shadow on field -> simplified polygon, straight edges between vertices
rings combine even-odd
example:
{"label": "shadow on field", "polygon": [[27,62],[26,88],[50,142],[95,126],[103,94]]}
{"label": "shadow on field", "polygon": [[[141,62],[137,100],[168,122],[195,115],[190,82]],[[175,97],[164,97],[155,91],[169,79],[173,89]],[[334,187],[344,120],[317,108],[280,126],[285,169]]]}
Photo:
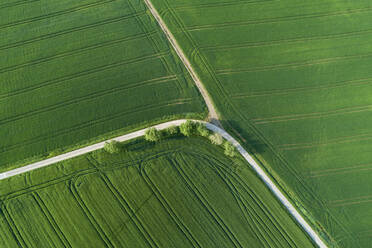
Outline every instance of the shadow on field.
{"label": "shadow on field", "polygon": [[133,152],[142,152],[148,149],[152,149],[153,148],[157,145],[161,143],[166,140],[168,141],[171,140],[178,140],[185,139],[185,136],[179,134],[175,136],[167,136],[163,134],[162,133],[162,138],[160,141],[156,142],[152,142],[146,141],[143,137],[130,141],[126,143],[122,143],[121,145],[121,149],[124,151]]}
{"label": "shadow on field", "polygon": [[221,124],[225,127],[228,132],[240,141],[243,146],[253,153],[261,153],[268,149],[268,146],[259,139],[252,133],[247,132],[246,129],[242,128],[237,121],[233,120],[220,120]]}

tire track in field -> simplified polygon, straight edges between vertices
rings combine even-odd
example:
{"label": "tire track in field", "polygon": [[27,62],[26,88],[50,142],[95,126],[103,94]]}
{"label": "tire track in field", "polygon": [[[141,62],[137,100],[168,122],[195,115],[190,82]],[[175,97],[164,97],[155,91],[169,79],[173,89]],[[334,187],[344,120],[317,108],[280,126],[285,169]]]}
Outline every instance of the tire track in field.
{"label": "tire track in field", "polygon": [[16,198],[24,196],[39,190],[45,189],[50,186],[57,185],[55,184],[63,183],[77,176],[85,175],[97,172],[97,170],[95,169],[90,168],[88,169],[84,169],[75,171],[73,174],[66,175],[41,183],[32,185],[32,186],[0,196],[0,201],[7,201]]}
{"label": "tire track in field", "polygon": [[192,181],[185,173],[181,167],[181,165],[175,160],[171,160],[173,161],[172,166],[185,184],[190,190],[190,191],[201,204],[209,215],[212,217],[215,222],[223,231],[234,246],[234,247],[238,247],[242,248],[243,247],[240,242],[233,233],[230,229],[224,222],[223,220],[214,209],[208,202],[202,194],[197,188]]}
{"label": "tire track in field", "polygon": [[72,13],[98,6],[115,1],[116,0],[101,0],[99,1],[82,5],[68,9],[40,16],[26,19],[5,24],[1,25],[0,26],[0,30],[25,24],[29,24],[33,22],[47,19]]}
{"label": "tire track in field", "polygon": [[108,89],[97,92],[95,92],[79,97],[57,103],[53,105],[48,106],[17,115],[4,119],[0,119],[0,126],[8,123],[20,120],[40,114],[52,111],[61,108],[91,100],[109,95],[111,94],[143,87],[148,86],[170,82],[177,80],[177,76],[171,76],[167,77],[159,78],[152,80],[147,80],[139,83],[135,83],[128,85],[123,85]]}
{"label": "tire track in field", "polygon": [[[130,36],[104,42],[80,48],[64,52],[52,55],[52,56],[41,58],[23,63],[14,65],[12,66],[0,68],[0,74],[20,69],[32,65],[36,65],[54,60],[55,59],[63,58],[68,56],[72,56],[99,48],[108,47],[124,42],[145,38],[147,36],[144,34],[138,34],[136,35]],[[153,31],[149,34],[151,35],[156,33],[156,31]]]}
{"label": "tire track in field", "polygon": [[[145,24],[142,20],[140,16],[136,16],[135,19],[143,33],[147,34],[148,32],[148,31]],[[147,39],[152,46],[154,50],[156,53],[160,52],[160,48],[159,46],[151,36],[147,35]],[[162,65],[169,74],[175,73],[170,69],[170,67],[167,62],[168,61],[163,58],[161,58],[161,61]],[[132,0],[127,0],[128,5],[134,13],[137,13],[137,10],[133,5],[131,1]],[[143,7],[146,8],[146,6]]]}
{"label": "tire track in field", "polygon": [[308,119],[314,119],[327,117],[336,115],[349,114],[362,112],[371,111],[372,109],[372,105],[365,105],[361,106],[358,106],[354,107],[344,108],[328,111],[320,112],[316,112],[304,114],[299,114],[287,115],[271,117],[263,118],[256,118],[250,120],[256,125],[263,124],[292,121]]}
{"label": "tire track in field", "polygon": [[[238,111],[239,110],[234,109],[235,113],[244,121],[248,124],[251,129],[260,140],[265,143],[275,157],[281,162],[280,165],[283,165],[285,170],[290,173],[296,181],[298,186],[302,187],[303,191],[310,196],[311,196],[313,201],[320,206],[326,210],[328,215],[332,222],[340,228],[349,239],[354,240],[352,233],[336,218],[327,210],[327,205],[322,201],[318,197],[312,189],[310,189],[303,179],[293,166],[291,166],[288,160],[280,153],[276,149],[272,142],[267,139],[257,127],[252,124],[248,118]],[[335,243],[336,241],[330,236],[325,231],[320,232]],[[315,226],[319,228],[324,229],[324,227],[318,223],[310,222]],[[301,207],[303,207],[302,202],[302,198],[295,198]],[[278,184],[281,189],[288,186],[283,186],[282,182],[278,181]],[[274,175],[268,174],[275,179]]]}
{"label": "tire track in field", "polygon": [[[291,247],[297,247],[296,243],[276,219],[270,212],[264,202],[260,200],[260,198],[254,193],[240,176],[233,172],[232,172],[225,168],[221,164],[214,168],[217,170],[217,173],[222,180],[224,180],[223,174],[227,175],[226,177],[230,182],[231,186],[235,188],[236,192],[240,191],[236,187],[233,182],[229,177],[229,176],[233,178],[238,184],[249,196],[258,208],[259,207],[262,212],[275,229],[282,237],[287,244]],[[242,197],[241,200],[244,206],[248,209],[252,209],[253,213],[253,216],[257,216],[256,220],[258,223],[262,223],[262,230],[270,230],[269,226],[267,225],[265,220],[263,220],[259,213],[254,210],[256,208],[248,200]],[[273,237],[272,239],[275,243],[274,239],[280,242],[272,232]],[[238,196],[240,196],[240,194],[238,192]]]}
{"label": "tire track in field", "polygon": [[150,234],[150,233],[147,229],[144,224],[139,217],[137,217],[135,210],[131,207],[128,200],[119,191],[112,183],[104,172],[100,171],[100,177],[122,208],[123,211],[127,213],[130,218],[137,229],[141,234],[143,238],[147,243],[150,247],[159,247],[159,246],[154,239]]}
{"label": "tire track in field", "polygon": [[264,232],[258,224],[252,213],[242,201],[240,196],[235,187],[231,186],[231,182],[227,177],[225,183],[229,188],[233,196],[243,215],[245,220],[246,220],[247,226],[249,226],[251,231],[256,238],[262,245],[265,248],[272,248],[268,242],[265,238]]}
{"label": "tire track in field", "polygon": [[177,105],[182,104],[186,104],[192,102],[193,98],[187,99],[177,99],[173,101],[164,102],[159,104],[148,107],[149,106],[143,106],[136,108],[132,108],[131,110],[123,112],[117,114],[96,119],[92,121],[88,121],[77,125],[75,125],[69,128],[56,131],[51,135],[45,135],[36,137],[38,138],[33,139],[9,146],[0,149],[0,154],[9,151],[13,150],[26,145],[30,145],[41,141],[47,139],[53,138],[79,130],[88,127],[103,123],[108,120],[111,120],[122,117],[124,115],[129,115],[135,113],[137,114],[144,111],[153,110],[164,107]]}
{"label": "tire track in field", "polygon": [[353,86],[358,86],[367,85],[372,83],[372,78],[365,78],[363,79],[351,80],[336,82],[331,84],[325,85],[316,86],[302,87],[279,89],[268,90],[258,91],[248,94],[243,93],[231,94],[230,97],[234,99],[241,99],[253,97],[271,96],[282,95],[286,95],[299,92],[307,92],[328,89],[333,89],[346,87]]}
{"label": "tire track in field", "polygon": [[91,224],[95,229],[101,239],[102,239],[103,243],[105,243],[106,247],[114,248],[114,247],[110,240],[99,225],[90,211],[84,202],[81,198],[76,187],[76,181],[77,181],[79,177],[74,177],[74,178],[70,180],[70,184],[69,188],[72,195],[78,205],[81,209],[85,216],[89,221]]}
{"label": "tire track in field", "polygon": [[35,2],[39,2],[41,0],[26,0],[24,1],[20,1],[12,3],[2,4],[0,6],[0,10],[2,9],[9,8],[17,6],[31,3]]}
{"label": "tire track in field", "polygon": [[[345,140],[356,138],[371,137],[372,133],[372,132],[367,132],[365,133],[357,134],[346,136],[340,136],[335,138],[329,139],[327,140],[331,142],[336,142],[341,141],[341,142]],[[303,142],[305,143],[297,143],[279,144],[277,145],[278,147],[283,148],[296,146],[309,145],[314,145],[323,144],[321,143],[310,143],[312,142],[307,143]]]}
{"label": "tire track in field", "polygon": [[135,17],[135,16],[144,14],[146,12],[141,12],[141,13],[126,15],[119,17],[112,18],[101,21],[94,23],[76,27],[71,28],[53,33],[46,34],[26,40],[10,43],[12,44],[1,45],[0,47],[0,51],[6,50],[7,49],[19,47],[26,44],[30,44],[35,42],[44,40],[56,37],[67,34],[73,33],[79,31],[85,30],[101,26],[108,24],[116,23],[125,20]]}
{"label": "tire track in field", "polygon": [[179,10],[195,9],[212,8],[217,7],[221,7],[237,5],[261,4],[265,4],[269,2],[273,2],[278,0],[242,0],[240,1],[232,1],[208,3],[203,4],[203,3],[195,5],[174,5],[170,7],[176,11]]}
{"label": "tire track in field", "polygon": [[[217,175],[226,185],[233,194],[237,201],[244,207],[243,214],[249,216],[251,220],[254,224],[256,228],[259,232],[263,240],[259,239],[271,248],[272,247],[270,244],[281,243],[270,230],[269,226],[264,221],[254,209],[254,206],[247,201],[240,195],[239,191],[233,183],[231,179],[225,173],[225,177],[222,176],[221,168],[213,167],[215,166],[209,166],[214,169]],[[292,247],[288,242],[286,238],[283,239]],[[276,228],[281,235],[284,235]],[[255,228],[251,230],[255,233]],[[257,199],[253,199],[255,203]],[[269,243],[267,239],[272,241]],[[253,197],[251,194],[250,196],[252,199]],[[272,222],[269,217],[270,222]],[[269,216],[264,215],[267,217]]]}
{"label": "tire track in field", "polygon": [[42,199],[39,194],[35,191],[31,194],[36,203],[45,217],[46,219],[49,223],[62,244],[65,246],[63,247],[72,247],[68,240],[64,234],[59,227],[54,218],[50,212]]}
{"label": "tire track in field", "polygon": [[[141,222],[139,217],[137,217],[136,212],[130,207],[129,202],[114,186],[108,177],[105,171],[106,168],[101,168],[99,163],[90,153],[86,157],[89,163],[96,168],[98,172],[100,177],[109,190],[116,200],[121,207],[122,211],[126,213],[136,228],[140,233],[144,241],[151,247],[159,247],[151,236],[149,232],[145,227],[143,223]],[[128,161],[122,165],[115,167],[108,168],[108,169],[115,170],[125,168]],[[129,163],[133,164],[137,163],[142,160],[136,161],[129,161]]]}
{"label": "tire track in field", "polygon": [[[240,176],[232,171],[231,171],[225,167],[224,163],[214,158],[208,157],[196,153],[190,152],[188,153],[198,157],[200,159],[205,160],[207,165],[211,168],[222,181],[231,189],[231,187],[237,192],[239,191],[229,177],[229,176],[233,178],[242,188],[250,197],[253,202],[259,207],[270,222],[276,230],[291,247],[296,245],[294,241],[290,236],[281,226],[277,221],[270,213],[267,207],[254,192],[250,188]],[[255,209],[253,205],[248,202],[245,198],[240,197],[239,192],[237,196],[241,199],[243,205],[248,209],[250,209],[254,212],[253,216],[257,216],[256,220],[258,223],[262,223],[262,228],[269,230],[269,226],[266,223],[254,209]],[[181,155],[181,159],[187,164],[187,160]],[[279,242],[274,235],[273,240],[275,243],[274,239]],[[208,161],[213,161],[214,164],[208,163]],[[225,180],[229,180],[230,184]],[[248,204],[249,206],[245,205]]]}
{"label": "tire track in field", "polygon": [[298,43],[316,40],[328,40],[348,38],[359,36],[359,35],[370,34],[372,33],[372,29],[363,30],[343,33],[327,35],[323,35],[307,37],[296,38],[266,41],[256,42],[244,42],[237,44],[226,45],[210,46],[201,46],[200,49],[204,51],[229,51],[235,49],[245,48],[258,47],[277,45],[280,45],[284,43]]}
{"label": "tire track in field", "polygon": [[325,176],[329,176],[341,174],[345,174],[359,171],[372,170],[372,164],[361,164],[357,165],[353,165],[348,167],[344,167],[331,169],[318,170],[314,171],[310,171],[309,179],[310,178],[316,178]]}
{"label": "tire track in field", "polygon": [[308,19],[338,16],[354,14],[372,11],[372,7],[365,8],[360,8],[343,11],[339,11],[324,13],[320,13],[303,15],[285,16],[286,17],[268,18],[260,19],[247,21],[243,21],[227,22],[216,24],[198,25],[186,26],[187,31],[197,31],[209,29],[215,29],[227,27],[235,27],[240,26],[253,25],[271,23],[278,23],[288,21],[295,21],[299,20]]}
{"label": "tire track in field", "polygon": [[326,64],[339,61],[346,61],[354,59],[359,59],[372,57],[372,53],[363,53],[365,54],[360,54],[341,56],[319,59],[314,59],[306,61],[287,63],[273,65],[269,65],[247,68],[231,69],[217,69],[215,70],[217,75],[226,75],[243,73],[248,72],[256,72],[269,71],[285,69],[292,69],[302,67],[318,65]]}
{"label": "tire track in field", "polygon": [[175,211],[167,201],[165,197],[163,196],[161,192],[156,186],[150,178],[146,172],[146,167],[148,164],[139,163],[139,170],[141,177],[144,181],[149,189],[152,191],[155,196],[157,200],[162,206],[163,208],[171,218],[178,228],[185,236],[193,247],[197,247],[201,248],[202,247],[198,241],[193,235],[191,231],[189,229],[182,221],[177,215]]}
{"label": "tire track in field", "polygon": [[[267,219],[272,225],[277,232],[277,234],[281,235],[284,241],[291,247],[297,247],[296,244],[289,234],[286,231],[277,221],[275,217],[271,215],[265,204],[259,198],[239,176],[225,168],[223,163],[213,158],[208,160],[215,161],[215,166],[211,165],[207,163],[215,172],[220,178],[223,181],[227,184],[230,189],[233,188],[233,191],[237,192],[236,198],[237,196],[242,204],[252,217],[252,219],[256,222],[256,226],[260,226],[263,233],[264,231],[263,238],[269,236],[274,243],[281,243],[274,234],[274,233],[270,231],[268,232],[263,230],[270,230],[270,226],[265,223],[267,223],[255,209],[255,205],[259,208]],[[229,177],[229,176],[233,178],[248,195],[255,204],[251,204],[248,200],[241,196],[237,188]],[[200,156],[204,159],[209,159],[202,156]],[[230,182],[228,184],[226,180]]]}
{"label": "tire track in field", "polygon": [[332,207],[342,207],[346,206],[357,205],[365,203],[371,203],[372,201],[372,197],[370,194],[369,196],[357,197],[353,198],[345,199],[330,201],[329,204]]}
{"label": "tire track in field", "polygon": [[243,201],[238,191],[231,181],[228,177],[224,177],[220,176],[221,172],[216,168],[216,173],[220,179],[224,182],[231,192],[241,211],[246,221],[248,226],[250,227],[252,232],[256,237],[258,241],[260,241],[263,246],[268,248],[272,248],[268,241],[265,237],[269,237],[270,238],[268,234],[265,234],[265,232],[255,217],[255,213],[252,213],[252,212]]}
{"label": "tire track in field", "polygon": [[336,139],[332,139],[327,142],[323,143],[310,143],[288,144],[287,146],[283,145],[278,146],[278,150],[279,149],[283,151],[293,150],[300,149],[307,149],[317,147],[327,146],[329,145],[342,144],[352,142],[368,140],[372,139],[372,138],[371,134],[364,134],[362,135],[356,135],[344,137]]}
{"label": "tire track in field", "polygon": [[27,93],[33,90],[36,90],[47,86],[56,85],[61,83],[67,81],[81,77],[90,75],[91,74],[115,68],[120,66],[127,65],[144,62],[148,60],[158,59],[163,56],[167,56],[170,52],[162,52],[164,53],[146,55],[131,59],[127,60],[128,59],[122,60],[117,62],[96,67],[68,75],[53,79],[44,81],[44,82],[26,87],[10,92],[11,93],[0,94],[0,101],[10,97],[24,93]]}
{"label": "tire track in field", "polygon": [[3,125],[12,122],[20,120],[25,118],[32,117],[36,115],[52,111],[60,108],[90,100],[105,96],[110,94],[133,89],[145,86],[149,86],[151,85],[174,81],[176,78],[170,79],[172,80],[166,79],[159,80],[153,81],[155,80],[149,80],[139,84],[117,87],[110,89],[94,93],[89,94],[81,97],[58,103],[54,105],[45,107],[15,116],[6,119],[0,120],[0,125]]}
{"label": "tire track in field", "polygon": [[27,248],[29,246],[27,246],[25,241],[17,227],[8,210],[6,204],[8,204],[3,202],[1,206],[2,207],[0,207],[9,226],[12,233],[16,238],[16,242],[23,248]]}

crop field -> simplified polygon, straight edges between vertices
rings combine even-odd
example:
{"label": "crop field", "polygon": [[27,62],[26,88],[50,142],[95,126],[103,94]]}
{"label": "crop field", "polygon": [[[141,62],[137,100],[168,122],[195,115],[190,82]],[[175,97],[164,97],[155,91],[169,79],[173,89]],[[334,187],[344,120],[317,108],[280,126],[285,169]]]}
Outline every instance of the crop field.
{"label": "crop field", "polygon": [[8,179],[0,181],[0,198],[1,202],[0,221],[0,247],[173,247],[265,247],[269,248],[282,247],[314,247],[307,237],[286,212],[241,157],[231,158],[224,156],[222,148],[211,145],[207,139],[175,137],[154,145],[139,139],[126,144],[126,151],[113,155],[98,151]]}
{"label": "crop field", "polygon": [[372,240],[372,154],[372,27],[372,2],[368,0],[319,0],[309,1],[287,0],[280,1],[264,0],[207,0],[202,2],[194,0],[153,0],[154,4],[194,66],[214,101],[224,121],[224,126],[239,138],[267,169],[320,232],[330,246],[349,247],[370,247]]}
{"label": "crop field", "polygon": [[72,149],[111,135],[121,133],[164,120],[174,119],[188,114],[200,119],[205,116],[205,106],[186,70],[174,54],[160,28],[148,13],[142,0],[83,0],[79,1],[65,0],[30,0],[24,1],[6,0],[0,2],[0,172],[16,165],[46,156],[50,153],[57,153],[64,149]]}

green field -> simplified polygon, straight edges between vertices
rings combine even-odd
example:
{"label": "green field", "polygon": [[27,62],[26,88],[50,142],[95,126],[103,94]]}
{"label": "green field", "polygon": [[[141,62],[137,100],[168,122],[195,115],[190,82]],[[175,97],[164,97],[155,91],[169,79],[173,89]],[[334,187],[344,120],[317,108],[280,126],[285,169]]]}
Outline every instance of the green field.
{"label": "green field", "polygon": [[372,240],[372,176],[372,124],[372,30],[370,25],[372,18],[372,2],[368,0],[318,0],[310,1],[288,0],[279,1],[263,0],[198,1],[194,0],[153,0],[155,5],[198,72],[224,120],[224,126],[243,142],[246,147],[257,156],[271,174],[282,186],[308,217],[320,230],[330,246],[351,247],[370,247]]}
{"label": "green field", "polygon": [[31,0],[25,1],[5,0],[0,3],[0,157],[0,172],[20,164],[44,157],[52,152],[56,154],[63,149],[71,149],[97,140],[161,121],[183,117],[188,113],[196,118],[203,118],[206,114],[204,104],[196,88],[179,60],[174,54],[162,32],[146,9],[142,0],[83,0],[79,1],[65,0]]}
{"label": "green field", "polygon": [[126,144],[126,151],[112,156],[102,150],[8,179],[0,181],[0,247],[172,247],[254,247],[281,248],[296,247],[301,248],[314,247],[306,236],[253,172],[242,157],[231,158],[224,156],[222,148],[210,144],[207,139],[174,137],[154,145],[140,139]]}

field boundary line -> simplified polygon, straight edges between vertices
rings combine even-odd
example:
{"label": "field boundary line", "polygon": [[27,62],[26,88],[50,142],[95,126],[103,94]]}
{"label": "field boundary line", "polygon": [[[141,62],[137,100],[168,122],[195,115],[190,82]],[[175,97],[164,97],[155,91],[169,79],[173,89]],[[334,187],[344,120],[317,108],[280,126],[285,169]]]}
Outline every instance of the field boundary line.
{"label": "field boundary line", "polygon": [[222,127],[221,123],[219,122],[219,118],[217,112],[215,108],[212,100],[209,96],[208,93],[201,80],[193,68],[190,62],[179,45],[177,41],[153,5],[150,0],[143,0],[164,33],[166,37],[170,43],[192,78],[200,93],[203,98],[206,105],[208,109],[209,115],[209,119],[218,126]]}

